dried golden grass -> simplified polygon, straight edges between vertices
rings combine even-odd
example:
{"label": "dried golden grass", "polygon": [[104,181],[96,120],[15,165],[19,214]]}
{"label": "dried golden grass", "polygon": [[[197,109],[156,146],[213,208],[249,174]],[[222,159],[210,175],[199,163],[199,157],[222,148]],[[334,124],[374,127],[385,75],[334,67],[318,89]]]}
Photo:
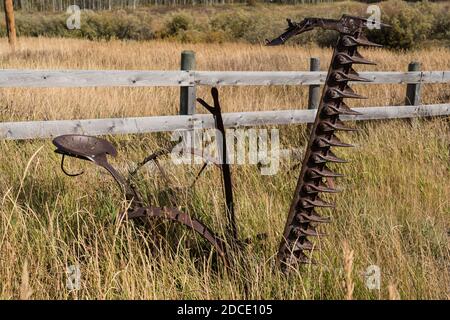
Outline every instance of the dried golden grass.
{"label": "dried golden grass", "polygon": [[[347,176],[337,184],[346,190],[335,198],[338,208],[330,213],[334,222],[322,228],[331,236],[319,240],[315,259],[320,262],[284,277],[277,269],[274,260],[297,175],[288,172],[293,161],[282,161],[279,173],[273,176],[261,176],[257,168],[250,165],[233,167],[237,211],[242,239],[267,232],[266,242],[255,242],[243,252],[236,274],[225,273],[199,239],[175,227],[170,234],[183,240],[174,248],[163,242],[159,251],[151,252],[151,238],[140,228],[115,218],[125,204],[109,178],[96,168],[75,161],[68,163],[74,171],[83,167],[87,173],[75,179],[66,178],[59,170],[59,159],[49,141],[1,141],[0,176],[0,298],[63,299],[213,299],[270,299],[389,299],[448,299],[450,278],[448,237],[450,204],[449,126],[448,119],[419,120],[413,127],[407,121],[381,121],[356,124],[363,130],[359,133],[343,137],[361,146],[352,150],[338,150],[339,154],[353,161],[338,168]],[[315,48],[268,48],[239,44],[213,45],[184,45],[161,42],[91,42],[76,39],[21,39],[17,55],[7,54],[4,39],[0,51],[0,68],[148,69],[171,70],[178,68],[180,50],[193,48],[198,54],[198,70],[307,70],[309,56],[320,56],[323,70],[328,62],[330,50]],[[103,89],[1,89],[2,120],[56,119],[168,114],[176,114],[179,92],[174,88]],[[221,88],[223,106],[228,111],[304,108],[307,101],[307,87]],[[219,171],[211,167],[190,193],[180,196],[180,204],[219,230],[223,227],[223,204]],[[449,49],[436,48],[406,53],[367,49],[364,54],[381,64],[369,70],[405,70],[408,62],[415,60],[422,62],[424,70],[449,70]],[[120,156],[113,162],[123,170],[162,144],[168,134],[108,137],[118,147]],[[401,85],[360,86],[357,91],[370,97],[363,105],[387,105],[402,104],[405,87]],[[306,139],[304,126],[279,127],[283,148],[303,147]],[[177,185],[188,185],[198,167],[174,166],[167,162],[168,172]],[[425,85],[423,103],[448,102],[449,88],[442,85]],[[365,285],[364,272],[372,264],[381,268],[381,290],[369,290]],[[149,178],[146,184],[154,203],[161,203],[158,195],[164,183],[155,172],[144,172],[143,177]],[[66,267],[79,264],[81,273],[81,290],[68,291]],[[353,253],[351,268],[343,263],[342,244],[347,242]],[[208,88],[199,88],[199,96],[209,98]],[[200,246],[206,256],[195,254]]]}

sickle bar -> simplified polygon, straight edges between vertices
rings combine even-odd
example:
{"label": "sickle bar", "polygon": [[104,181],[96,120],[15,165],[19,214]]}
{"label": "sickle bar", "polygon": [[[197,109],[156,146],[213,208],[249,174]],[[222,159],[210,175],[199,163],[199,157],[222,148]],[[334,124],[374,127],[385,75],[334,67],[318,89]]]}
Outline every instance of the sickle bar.
{"label": "sickle bar", "polygon": [[315,27],[338,31],[340,36],[334,50],[315,120],[312,126],[307,148],[288,216],[277,256],[278,261],[282,269],[286,272],[289,266],[313,262],[306,252],[311,252],[315,246],[308,238],[324,236],[316,229],[319,224],[329,222],[329,218],[323,217],[317,213],[315,209],[335,206],[319,198],[319,193],[332,193],[339,192],[329,183],[331,178],[343,176],[326,168],[328,162],[336,163],[347,162],[343,159],[339,159],[331,150],[331,147],[351,147],[352,145],[342,142],[336,135],[336,131],[352,131],[356,129],[346,127],[339,118],[340,115],[353,115],[358,113],[349,108],[342,100],[346,98],[364,99],[349,87],[348,82],[353,81],[367,82],[371,80],[360,77],[352,67],[353,64],[376,64],[361,56],[357,50],[357,46],[379,46],[369,41],[362,33],[367,21],[363,19],[344,15],[340,20],[308,18],[299,23],[290,22],[287,31],[281,37],[268,42],[268,45],[275,45],[284,43],[289,37],[310,30]]}

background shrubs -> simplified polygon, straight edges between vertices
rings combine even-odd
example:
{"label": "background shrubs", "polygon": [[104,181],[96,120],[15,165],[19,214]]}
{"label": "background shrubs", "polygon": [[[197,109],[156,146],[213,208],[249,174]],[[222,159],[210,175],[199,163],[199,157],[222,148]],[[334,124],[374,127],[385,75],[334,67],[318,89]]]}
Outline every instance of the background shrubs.
{"label": "background shrubs", "polygon": [[424,45],[434,40],[438,40],[443,41],[443,44],[448,46],[450,39],[450,14],[448,5],[440,8],[432,3],[426,2],[419,2],[412,4],[396,0],[383,4],[383,21],[391,25],[391,28],[381,31],[376,29],[370,33],[374,40],[389,48],[408,49]]}
{"label": "background shrubs", "polygon": [[[92,39],[127,39],[134,40],[167,39],[184,42],[211,42],[220,43],[229,41],[255,43],[264,43],[264,39],[276,36],[286,27],[285,18],[289,17],[297,21],[307,16],[318,16],[332,18],[338,18],[344,13],[367,17],[366,11],[367,5],[359,2],[348,1],[336,3],[326,3],[314,5],[281,5],[259,4],[255,6],[231,5],[216,7],[195,7],[180,9],[166,8],[162,10],[143,8],[135,10],[98,11],[87,10],[82,12],[81,30],[67,30],[66,25],[67,14],[61,13],[27,13],[17,12],[16,17],[19,36],[75,37]],[[370,38],[388,48],[401,49],[410,49],[433,44],[450,46],[450,2],[435,3],[423,2],[406,2],[399,0],[391,0],[379,3],[382,14],[382,21],[390,24],[393,28],[369,31]],[[319,30],[315,30],[291,41],[300,45],[315,43],[321,46],[332,46],[336,40],[336,33]],[[1,18],[0,35],[5,35],[4,22]]]}
{"label": "background shrubs", "polygon": [[[114,38],[119,39],[148,40],[153,39],[154,35],[151,25],[151,14],[143,12],[127,12],[123,10],[119,10],[111,12],[102,11],[98,12],[88,10],[82,12],[81,17],[82,21],[80,30],[69,30],[66,26],[66,21],[69,15],[63,14],[24,13],[16,12],[16,25],[18,36],[27,36],[64,37],[87,38],[92,40],[99,39],[110,39]],[[0,35],[6,36],[6,29],[4,23],[4,19],[2,19],[0,25]]]}

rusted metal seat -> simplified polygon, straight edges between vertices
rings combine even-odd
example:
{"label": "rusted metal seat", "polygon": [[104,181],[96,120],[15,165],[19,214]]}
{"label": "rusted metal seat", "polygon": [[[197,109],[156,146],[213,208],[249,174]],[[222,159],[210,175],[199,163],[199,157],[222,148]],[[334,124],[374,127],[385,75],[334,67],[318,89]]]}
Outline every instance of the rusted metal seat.
{"label": "rusted metal seat", "polygon": [[53,141],[54,145],[58,148],[54,151],[60,154],[78,158],[95,162],[99,157],[104,158],[107,154],[115,157],[117,154],[117,152],[113,145],[107,140],[92,136],[71,134],[69,135],[64,135],[56,137]]}
{"label": "rusted metal seat", "polygon": [[113,145],[108,141],[104,139],[92,136],[70,134],[59,136],[53,139],[53,143],[57,148],[55,152],[62,155],[61,166],[62,171],[67,175],[72,177],[81,175],[83,172],[73,174],[68,172],[64,167],[64,162],[65,156],[75,157],[79,159],[91,161],[107,170],[113,177],[119,185],[124,190],[128,200],[132,200],[138,203],[141,203],[141,197],[139,193],[127,183],[126,179],[112,166],[107,162],[107,155],[116,156],[117,152]]}

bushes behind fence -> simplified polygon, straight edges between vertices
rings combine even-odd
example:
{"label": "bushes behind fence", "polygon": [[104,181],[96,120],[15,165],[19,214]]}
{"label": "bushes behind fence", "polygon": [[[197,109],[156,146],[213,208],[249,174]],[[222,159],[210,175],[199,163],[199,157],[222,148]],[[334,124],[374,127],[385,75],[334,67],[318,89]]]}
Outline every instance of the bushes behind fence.
{"label": "bushes behind fence", "polygon": [[[155,15],[151,9],[104,11],[81,11],[81,28],[77,30],[69,30],[66,26],[67,14],[57,13],[16,13],[16,21],[18,36],[72,37],[93,39],[126,39],[137,40],[166,39],[184,42],[234,42],[263,43],[265,38],[277,36],[285,27],[285,18],[289,17],[296,21],[300,20],[306,16],[315,16],[337,18],[344,13],[367,17],[366,6],[355,2],[345,2],[332,6],[333,10],[329,10],[319,5],[306,8],[292,6],[292,10],[287,12],[283,10],[272,11],[270,6],[259,5],[251,9],[241,6],[228,6],[226,10],[197,8],[166,10]],[[450,46],[450,9],[448,3],[431,3],[427,2],[409,3],[398,0],[392,0],[380,3],[382,21],[392,25],[391,29],[375,30],[369,32],[371,39],[389,48],[402,49],[410,49],[433,44]],[[316,30],[301,37],[295,38],[291,42],[302,45],[314,42],[321,46],[332,46],[336,39],[336,34],[328,31]],[[4,20],[0,26],[0,34],[5,35]]]}

